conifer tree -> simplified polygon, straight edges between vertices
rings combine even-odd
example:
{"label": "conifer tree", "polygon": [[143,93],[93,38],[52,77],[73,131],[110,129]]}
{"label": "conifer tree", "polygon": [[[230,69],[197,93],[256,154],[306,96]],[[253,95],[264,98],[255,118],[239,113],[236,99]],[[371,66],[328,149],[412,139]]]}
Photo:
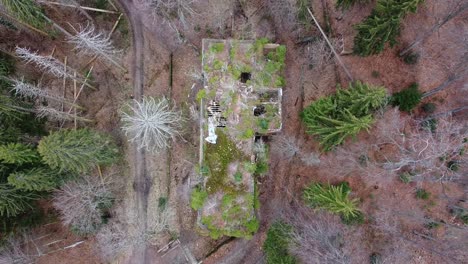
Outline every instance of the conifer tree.
{"label": "conifer tree", "polygon": [[116,161],[118,150],[114,142],[109,136],[87,129],[81,129],[77,130],[63,130],[54,132],[42,139],[39,143],[38,150],[44,162],[52,168],[61,171],[67,171],[79,173],[84,173],[89,171],[93,166],[101,164],[105,165],[110,164]]}
{"label": "conifer tree", "polygon": [[12,217],[17,215],[23,212],[32,207],[31,202],[39,198],[37,194],[30,192],[26,192],[18,190],[11,186],[7,184],[0,184],[0,217]]}
{"label": "conifer tree", "polygon": [[35,162],[39,160],[39,156],[36,150],[35,150],[29,146],[19,143],[11,143],[0,146],[0,159],[3,163],[8,164],[14,164],[21,165],[27,163],[31,163]]}
{"label": "conifer tree", "polygon": [[32,0],[0,0],[0,2],[6,9],[9,13],[17,19],[22,22],[30,25],[39,29],[44,29],[47,24],[48,24],[40,7]]}
{"label": "conifer tree", "polygon": [[16,188],[16,189],[28,191],[49,191],[54,189],[57,185],[59,181],[57,172],[48,168],[43,167],[41,168],[35,168],[24,171],[16,172],[13,173],[8,176],[8,183]]}
{"label": "conifer tree", "polygon": [[371,115],[369,115],[362,117],[357,117],[352,114],[349,110],[345,110],[342,115],[342,120],[330,118],[323,116],[319,116],[315,117],[321,122],[318,124],[307,124],[307,131],[312,134],[317,135],[324,150],[327,151],[331,150],[334,146],[342,144],[347,137],[352,136],[356,136],[362,129],[368,130],[371,126],[373,122],[373,119]]}
{"label": "conifer tree", "polygon": [[302,114],[302,118],[307,128],[308,133],[317,135],[322,146],[325,151],[331,150],[335,146],[342,144],[347,137],[351,136],[355,136],[363,129],[368,130],[371,126],[373,119],[371,113],[386,103],[387,99],[387,94],[385,88],[381,87],[374,87],[360,82],[356,82],[350,84],[348,89],[338,89],[336,93],[327,97],[322,98],[308,106]]}
{"label": "conifer tree", "polygon": [[355,27],[358,32],[354,40],[354,53],[355,53],[361,56],[368,56],[382,52],[387,42],[393,47],[397,42],[396,38],[400,35],[400,25],[401,21],[408,12],[415,12],[418,5],[424,0],[378,0],[375,7],[370,16],[367,17],[364,21],[359,24],[355,25]]}

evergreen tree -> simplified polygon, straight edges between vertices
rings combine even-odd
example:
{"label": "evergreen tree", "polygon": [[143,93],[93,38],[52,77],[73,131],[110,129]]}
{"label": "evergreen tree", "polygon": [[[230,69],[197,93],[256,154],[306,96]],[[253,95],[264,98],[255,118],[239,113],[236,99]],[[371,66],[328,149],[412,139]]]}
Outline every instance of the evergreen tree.
{"label": "evergreen tree", "polygon": [[354,26],[358,33],[354,40],[354,53],[355,53],[361,56],[368,56],[382,52],[387,42],[393,47],[397,42],[396,38],[400,35],[400,25],[401,21],[408,12],[415,12],[418,5],[424,0],[378,0],[375,7],[370,16],[367,17],[364,21]]}
{"label": "evergreen tree", "polygon": [[18,190],[7,184],[0,184],[0,216],[5,217],[12,217],[17,215],[27,210],[32,208],[31,203],[39,198],[37,194],[30,192],[26,192]]}
{"label": "evergreen tree", "polygon": [[363,217],[361,212],[358,208],[358,199],[349,199],[350,188],[346,182],[336,186],[330,185],[325,185],[318,183],[313,183],[304,190],[303,196],[308,206],[315,208],[324,209],[332,213],[339,214],[345,222],[351,223],[354,220],[362,219]]}
{"label": "evergreen tree", "polygon": [[7,11],[17,19],[22,22],[30,25],[36,28],[40,29],[44,29],[47,24],[48,24],[44,16],[42,9],[32,0],[0,0],[0,3],[5,7]]}
{"label": "evergreen tree", "polygon": [[52,168],[61,171],[67,171],[79,173],[84,173],[89,171],[93,166],[101,164],[105,165],[110,164],[116,161],[118,150],[114,142],[109,136],[87,129],[80,129],[78,130],[62,130],[51,133],[49,136],[43,138],[39,143],[38,150],[44,162]]}
{"label": "evergreen tree", "polygon": [[39,160],[39,156],[36,150],[35,150],[29,146],[19,143],[11,143],[0,146],[0,159],[3,163],[8,164],[14,164],[21,165],[27,163],[33,163]]}
{"label": "evergreen tree", "polygon": [[25,171],[15,172],[9,175],[8,179],[8,183],[16,188],[16,189],[28,191],[48,191],[52,190],[57,186],[59,181],[57,172],[48,168],[41,167],[43,168],[36,168],[30,169]]}
{"label": "evergreen tree", "polygon": [[373,87],[359,82],[349,84],[349,89],[338,89],[336,93],[330,96],[322,98],[308,106],[302,114],[302,118],[307,128],[308,133],[313,134],[318,136],[320,143],[325,151],[329,151],[335,146],[342,144],[347,137],[351,136],[355,136],[363,129],[368,130],[371,126],[373,119],[371,113],[386,103],[387,97],[385,88],[381,87]]}
{"label": "evergreen tree", "polygon": [[346,9],[347,9],[354,5],[359,3],[360,4],[368,3],[370,1],[368,0],[337,0],[336,5],[337,8]]}

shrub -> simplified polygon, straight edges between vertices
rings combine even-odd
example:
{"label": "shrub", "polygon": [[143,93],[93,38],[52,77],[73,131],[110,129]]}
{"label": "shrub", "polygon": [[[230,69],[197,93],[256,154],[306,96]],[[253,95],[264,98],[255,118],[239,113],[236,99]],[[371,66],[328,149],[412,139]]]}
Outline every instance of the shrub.
{"label": "shrub", "polygon": [[434,113],[436,109],[436,105],[433,103],[426,103],[424,104],[423,104],[421,108],[422,108],[422,109],[425,113],[430,114]]}
{"label": "shrub", "polygon": [[404,183],[408,183],[412,181],[412,177],[411,173],[407,172],[404,172],[399,175],[399,179]]}
{"label": "shrub", "polygon": [[452,160],[447,163],[447,167],[452,171],[457,172],[459,169],[459,164],[460,162],[456,160]]}
{"label": "shrub", "polygon": [[268,163],[265,161],[261,161],[256,163],[256,167],[255,174],[261,176],[265,175],[268,171],[269,169]]}
{"label": "shrub", "polygon": [[349,197],[350,189],[348,184],[341,184],[336,186],[330,185],[325,185],[318,183],[313,183],[304,190],[303,196],[308,206],[313,208],[324,209],[332,213],[339,214],[341,217],[344,223],[357,223],[362,222],[363,216],[357,206],[358,204],[358,199],[350,199]]}
{"label": "shrub", "polygon": [[437,126],[437,120],[433,118],[431,118],[431,119],[423,121],[421,124],[422,128],[432,132],[432,133],[436,132]]}
{"label": "shrub", "polygon": [[294,264],[298,262],[296,258],[289,254],[288,250],[290,242],[291,237],[292,227],[282,222],[274,222],[270,227],[267,232],[267,236],[265,241],[263,245],[263,249],[265,253],[266,261],[267,264]]}
{"label": "shrub", "polygon": [[379,264],[383,263],[382,261],[382,257],[380,253],[372,253],[369,258],[370,262],[370,264]]}
{"label": "shrub", "polygon": [[375,70],[371,72],[371,76],[374,78],[379,78],[380,76],[380,72]]}
{"label": "shrub", "polygon": [[191,206],[194,210],[198,210],[202,208],[208,196],[208,194],[206,191],[202,190],[199,188],[195,188],[192,193],[191,196]]}
{"label": "shrub", "polygon": [[416,197],[417,199],[428,200],[430,197],[430,193],[425,190],[426,189],[418,188],[416,191]]}
{"label": "shrub", "polygon": [[396,93],[392,95],[391,101],[393,106],[398,106],[400,110],[404,111],[409,112],[420,102],[422,95],[418,88],[418,84],[417,83],[413,83],[407,88],[401,91]]}
{"label": "shrub", "polygon": [[452,206],[450,210],[450,213],[459,219],[466,225],[468,225],[468,210],[462,207],[456,206]]}
{"label": "shrub", "polygon": [[67,171],[79,173],[86,173],[96,165],[103,165],[110,164],[116,161],[118,152],[117,148],[111,137],[88,129],[81,129],[77,130],[62,130],[54,132],[40,141],[38,146],[38,150],[44,162],[52,168],[61,171]]}
{"label": "shrub", "polygon": [[417,63],[419,59],[419,54],[411,52],[409,52],[404,55],[403,60],[406,64],[411,65],[413,65]]}

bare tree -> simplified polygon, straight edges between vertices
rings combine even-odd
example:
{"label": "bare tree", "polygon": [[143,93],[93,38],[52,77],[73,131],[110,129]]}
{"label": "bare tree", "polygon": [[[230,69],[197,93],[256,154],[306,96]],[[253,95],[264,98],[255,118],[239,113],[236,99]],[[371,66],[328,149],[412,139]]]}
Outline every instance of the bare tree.
{"label": "bare tree", "polygon": [[287,223],[293,227],[291,234],[292,240],[290,251],[305,263],[315,264],[330,263],[342,264],[351,263],[349,254],[344,251],[344,229],[338,218],[324,212],[318,212],[311,213],[311,209],[303,208],[304,209],[295,210],[293,214],[286,215]]}
{"label": "bare tree", "polygon": [[195,14],[195,12],[192,8],[193,3],[197,0],[142,0],[148,9],[152,10],[155,17],[161,17],[165,21],[170,23],[173,20],[174,16],[180,21],[183,26],[185,26],[188,24],[187,19],[190,16]]}
{"label": "bare tree", "polygon": [[396,176],[405,173],[415,181],[449,181],[460,180],[467,171],[467,155],[463,152],[467,145],[464,141],[468,136],[467,122],[458,122],[449,117],[444,117],[434,120],[418,121],[401,115],[398,109],[387,110],[384,115],[375,125],[371,134],[370,144],[365,144],[361,142],[352,143],[337,150],[335,154],[328,160],[330,168],[335,174],[343,176],[356,171],[363,175],[367,176],[367,182],[375,184],[391,180]]}
{"label": "bare tree", "polygon": [[444,25],[451,20],[468,9],[468,2],[463,1],[459,1],[456,5],[451,8],[444,18],[441,19],[434,24],[431,28],[415,39],[415,40],[399,53],[399,56],[403,56],[414,48],[419,45],[423,42],[442,27]]}
{"label": "bare tree", "polygon": [[273,140],[272,146],[273,152],[277,153],[281,153],[286,159],[291,159],[296,156],[300,158],[303,163],[308,166],[315,166],[320,164],[320,156],[316,153],[310,152],[312,153],[307,153],[303,151],[298,147],[293,138],[286,136],[281,136],[279,137],[275,137],[274,142]]}
{"label": "bare tree", "polygon": [[181,113],[169,105],[169,101],[165,98],[157,99],[150,97],[144,97],[141,102],[134,100],[132,105],[128,104],[124,107],[130,109],[127,111],[122,111],[123,130],[132,142],[136,142],[139,148],[144,148],[151,152],[159,149],[164,149],[170,146],[170,139],[176,140],[175,139],[182,127],[183,119]]}
{"label": "bare tree", "polygon": [[294,139],[290,137],[286,136],[279,136],[274,138],[274,140],[272,144],[272,148],[273,152],[277,153],[281,153],[285,158],[290,159],[299,154],[300,153],[300,149],[299,148],[296,144]]}
{"label": "bare tree", "polygon": [[[159,216],[156,220],[154,225],[147,230],[143,230],[141,226],[137,226],[137,228],[133,233],[125,228],[123,224],[116,222],[112,222],[101,229],[97,235],[97,237],[99,248],[99,254],[106,260],[110,261],[118,256],[127,250],[139,245],[156,245],[164,232],[170,230],[169,222],[174,218],[174,212],[170,207],[164,209],[159,212]],[[127,222],[125,226],[129,226]]]}
{"label": "bare tree", "polygon": [[[321,38],[309,44],[305,47],[305,53],[309,61],[309,65],[312,67],[320,69],[328,65],[333,61],[334,55],[332,51],[325,40]],[[342,38],[334,38],[329,40],[333,46],[339,53],[343,52],[344,43]]]}
{"label": "bare tree", "polygon": [[84,176],[74,181],[66,183],[59,189],[53,193],[53,206],[59,211],[61,220],[64,225],[69,225],[80,233],[86,234],[95,232],[100,226],[102,224],[104,211],[112,206],[113,200],[112,185],[113,183],[109,177],[101,178],[88,176]]}
{"label": "bare tree", "polygon": [[75,45],[75,49],[81,53],[87,55],[94,55],[102,57],[114,64],[116,66],[123,70],[125,70],[116,59],[116,55],[119,53],[113,46],[110,40],[110,35],[109,37],[105,34],[101,32],[96,32],[95,27],[89,25],[85,27],[80,27],[80,29],[75,36],[69,37],[69,42]]}
{"label": "bare tree", "polygon": [[378,135],[377,141],[379,145],[389,144],[397,150],[396,155],[387,155],[382,162],[383,169],[396,173],[409,172],[414,180],[430,180],[447,181],[459,179],[466,171],[467,155],[463,154],[464,145],[464,141],[468,136],[466,123],[455,122],[452,118],[448,117],[441,118],[430,122],[427,121],[422,123],[414,120],[408,120],[405,122],[404,118],[393,116],[393,122],[398,122],[400,125],[390,125],[392,120],[384,119],[380,120],[377,124]]}

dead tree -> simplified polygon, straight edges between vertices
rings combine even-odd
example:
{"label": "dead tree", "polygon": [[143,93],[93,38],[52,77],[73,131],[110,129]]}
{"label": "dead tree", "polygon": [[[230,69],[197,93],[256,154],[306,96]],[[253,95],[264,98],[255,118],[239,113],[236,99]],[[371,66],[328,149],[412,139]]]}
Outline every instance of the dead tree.
{"label": "dead tree", "polygon": [[0,264],[27,264],[34,263],[34,256],[25,251],[22,245],[23,244],[21,240],[17,238],[10,237],[2,247],[0,251]]}
{"label": "dead tree", "polygon": [[342,239],[344,232],[343,226],[337,218],[329,214],[322,212],[314,212],[306,208],[294,210],[294,214],[289,214],[284,216],[287,223],[292,226],[291,236],[292,240],[290,247],[292,253],[305,263],[317,264],[326,263],[347,264],[351,262],[349,253],[344,250],[344,244],[346,241]]}
{"label": "dead tree", "polygon": [[[106,260],[111,261],[126,251],[138,245],[156,245],[158,241],[165,232],[170,230],[169,222],[174,218],[174,211],[169,207],[160,211],[158,217],[152,226],[145,230],[140,226],[136,224],[136,230],[132,231],[125,228],[123,224],[116,222],[112,222],[101,229],[97,235],[98,246],[99,254]],[[125,226],[130,226],[132,225],[126,222]]]}
{"label": "dead tree", "polygon": [[463,12],[468,9],[468,2],[464,1],[460,1],[460,3],[458,3],[463,5],[458,5],[449,12],[444,18],[439,21],[434,25],[433,25],[431,29],[427,31],[415,40],[399,53],[399,56],[403,56],[413,49],[414,48],[423,42],[434,33],[438,30],[444,25],[451,20],[456,17]]}
{"label": "dead tree", "polygon": [[468,53],[462,57],[462,61],[455,67],[454,71],[450,73],[448,77],[442,84],[435,88],[422,94],[421,98],[423,99],[433,95],[445,89],[455,82],[463,78],[466,78],[466,74],[468,70],[466,66],[468,62]]}
{"label": "dead tree", "polygon": [[155,17],[160,17],[166,22],[170,23],[175,17],[184,27],[188,25],[187,17],[195,14],[195,11],[191,8],[195,0],[144,0],[146,7],[150,9],[153,13]]}
{"label": "dead tree", "polygon": [[66,66],[55,58],[51,56],[44,56],[40,55],[36,52],[32,52],[27,48],[22,48],[17,46],[15,50],[17,56],[22,59],[26,61],[26,63],[33,63],[39,67],[42,71],[47,72],[57,77],[62,78],[64,77],[69,78],[73,78],[73,76]]}
{"label": "dead tree", "polygon": [[104,58],[122,70],[125,71],[125,70],[116,59],[116,55],[119,53],[113,46],[109,38],[105,34],[101,32],[97,32],[93,26],[87,26],[82,28],[78,31],[76,35],[69,37],[69,43],[75,45],[75,49],[79,51],[79,53],[86,55],[95,55]]}
{"label": "dead tree", "polygon": [[66,183],[53,193],[53,206],[59,211],[61,220],[64,225],[71,226],[80,233],[86,234],[95,232],[102,223],[103,219],[102,218],[105,210],[111,207],[113,201],[112,180],[108,177],[104,178],[85,176],[77,180]]}

